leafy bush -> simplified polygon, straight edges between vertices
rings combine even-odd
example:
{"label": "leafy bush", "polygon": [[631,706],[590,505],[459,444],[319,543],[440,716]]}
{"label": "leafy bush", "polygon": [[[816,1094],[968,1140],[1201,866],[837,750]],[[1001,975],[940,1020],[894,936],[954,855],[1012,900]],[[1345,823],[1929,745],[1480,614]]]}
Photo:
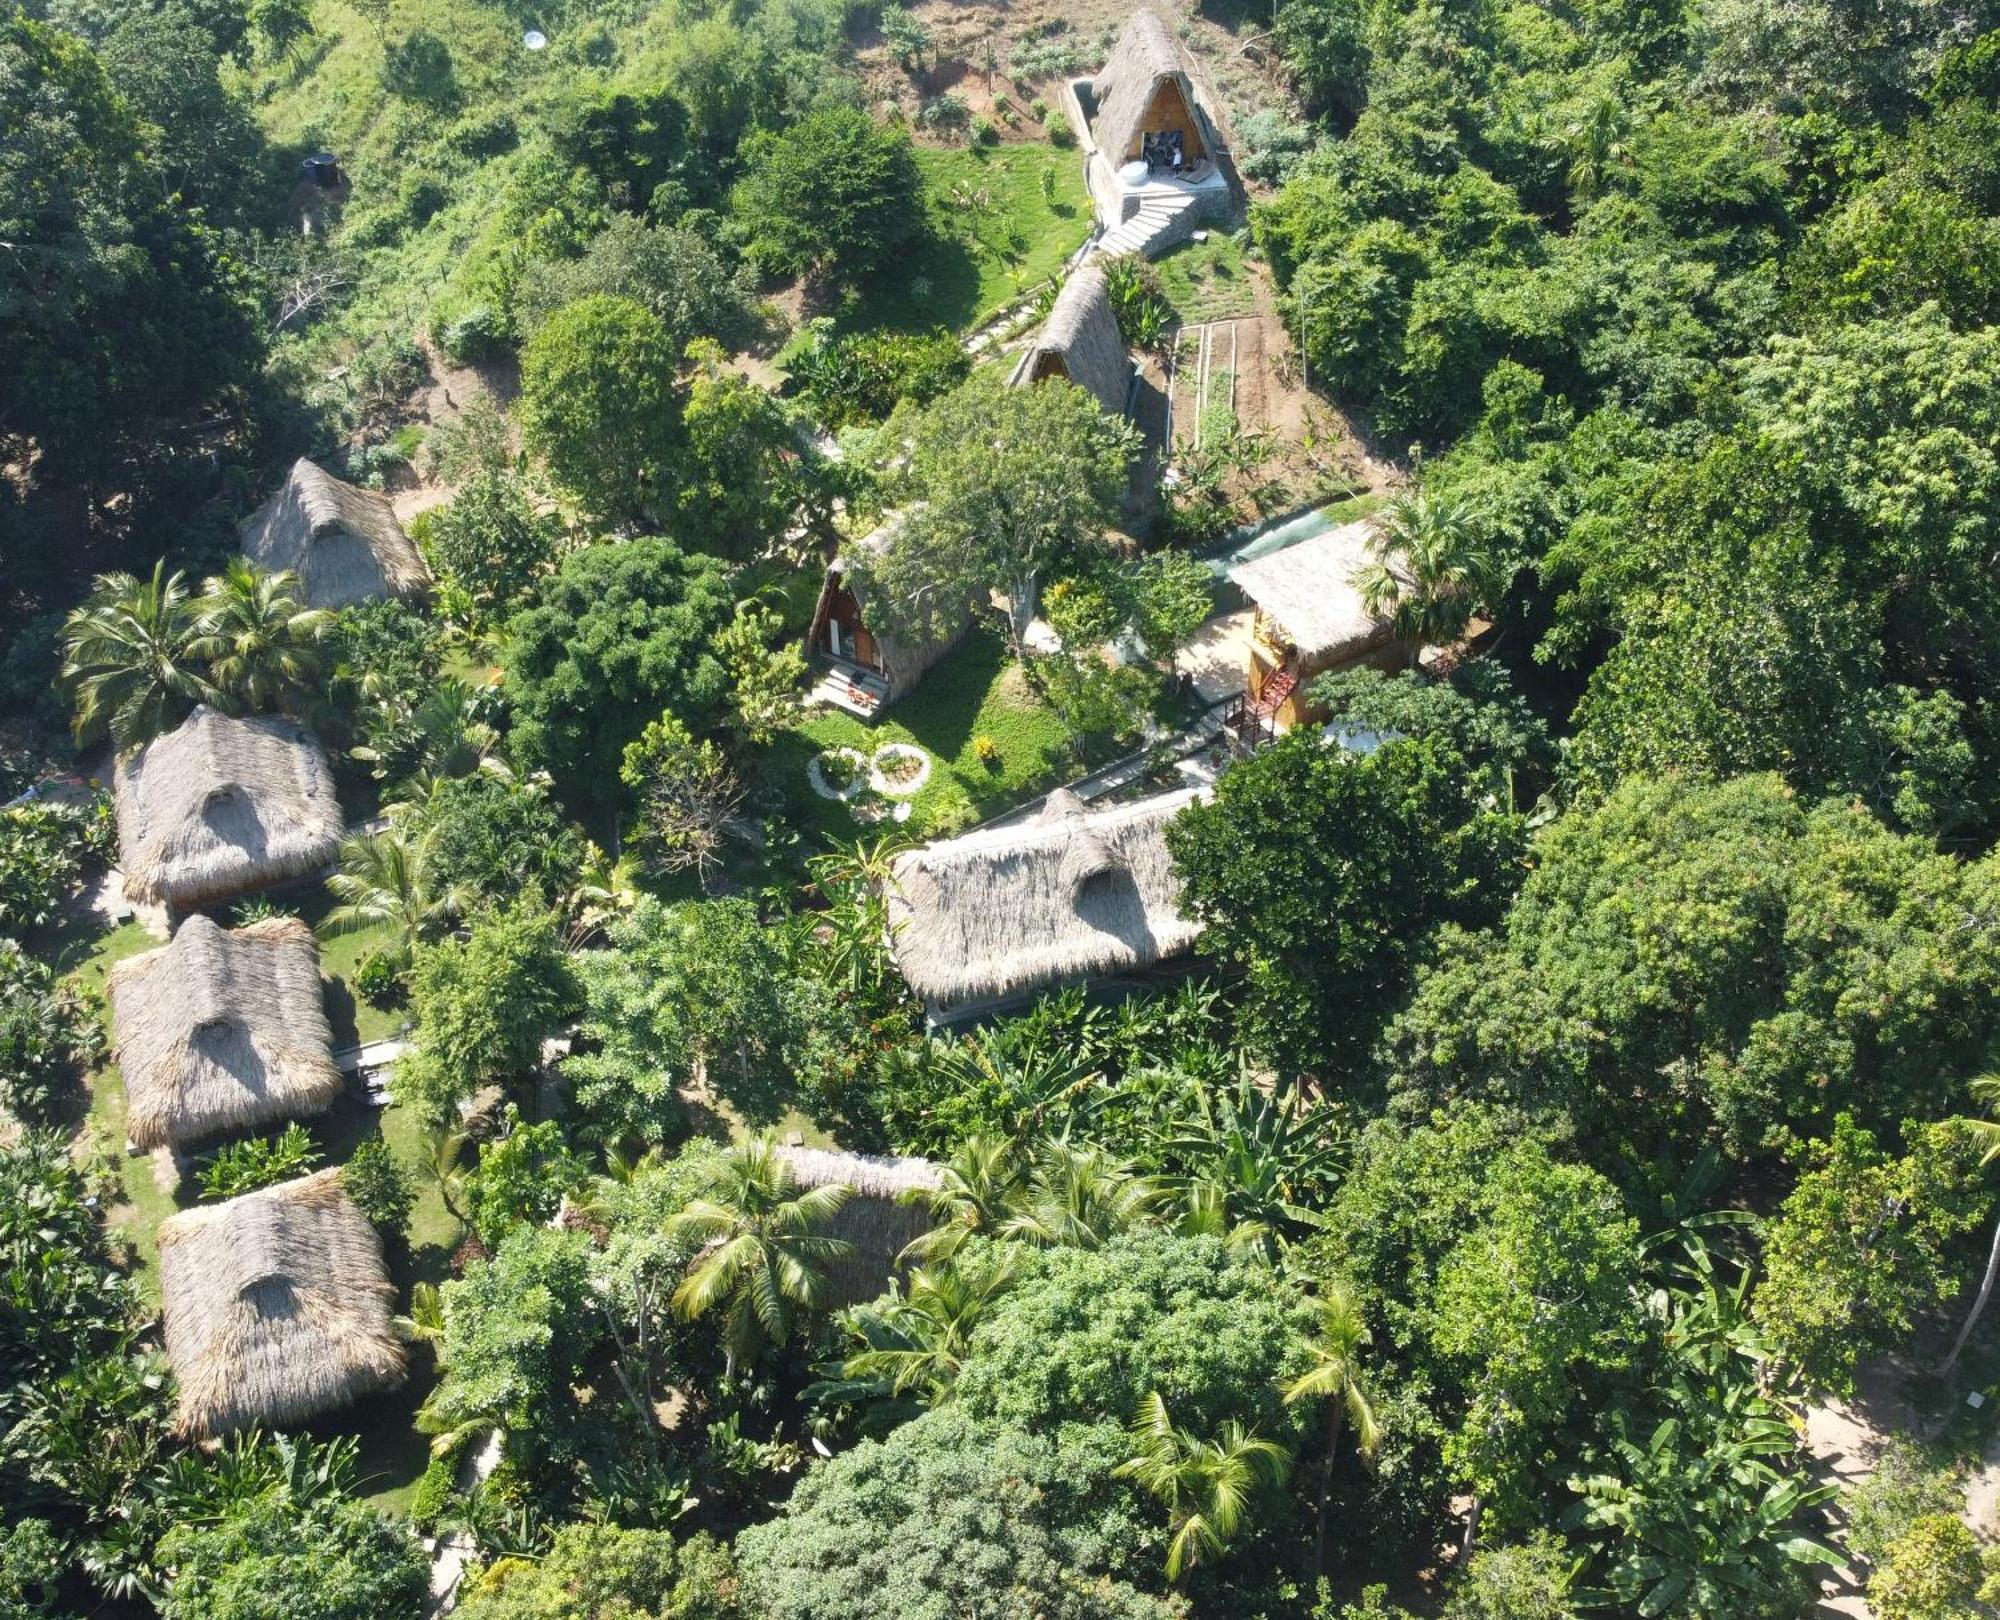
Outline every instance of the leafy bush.
{"label": "leafy bush", "polygon": [[1051,144],[1059,148],[1065,148],[1074,144],[1075,138],[1067,118],[1061,111],[1051,111],[1043,121],[1044,131]]}
{"label": "leafy bush", "polygon": [[511,334],[505,317],[489,305],[483,303],[472,306],[447,323],[438,336],[439,343],[449,358],[464,365],[495,359],[506,351]]}
{"label": "leafy bush", "polygon": [[76,992],[56,982],[51,969],[27,955],[15,942],[0,937],[0,1104],[31,1124],[50,1124],[58,1089],[103,1055],[105,1043],[101,1024]]}
{"label": "leafy bush", "polygon": [[[1061,37],[1048,37],[1017,44],[1009,57],[1007,77],[1022,85],[1033,80],[1076,74],[1084,65],[1080,50],[1073,40]],[[1037,117],[1043,116],[1038,105]]]}
{"label": "leafy bush", "polygon": [[1159,346],[1175,323],[1175,313],[1155,267],[1135,254],[1121,254],[1103,261],[1108,296],[1123,340],[1130,346],[1149,349]]}
{"label": "leafy bush", "polygon": [[360,1142],[341,1171],[341,1185],[357,1208],[379,1227],[393,1233],[403,1230],[415,1202],[415,1191],[409,1177],[385,1142],[376,1137]]}
{"label": "leafy bush", "polygon": [[969,105],[962,94],[954,90],[926,100],[919,111],[918,122],[927,129],[939,131],[957,131],[966,127],[971,117]]}
{"label": "leafy bush", "polygon": [[85,807],[33,802],[0,811],[0,935],[22,936],[54,919],[89,862],[107,857],[116,839],[109,798],[101,794]]}
{"label": "leafy bush", "polygon": [[313,1168],[320,1158],[305,1127],[295,1121],[275,1138],[253,1137],[215,1149],[197,1175],[203,1199],[226,1200],[302,1175]]}
{"label": "leafy bush", "polygon": [[449,192],[442,182],[433,175],[420,171],[413,171],[405,175],[398,189],[398,201],[405,218],[415,227],[426,223],[446,206],[449,200]]}
{"label": "leafy bush", "polygon": [[370,952],[359,964],[353,980],[353,987],[358,997],[369,1007],[384,1011],[394,1010],[408,1004],[407,964],[392,953],[378,950]]}
{"label": "leafy bush", "polygon": [[458,1464],[458,1452],[456,1447],[446,1454],[432,1456],[413,1490],[409,1508],[410,1521],[421,1531],[428,1533],[434,1530],[450,1504],[455,1487]]}
{"label": "leafy bush", "polygon": [[975,144],[984,145],[997,144],[999,138],[997,129],[991,119],[981,116],[973,119],[970,126],[971,139]]}
{"label": "leafy bush", "polygon": [[1281,185],[1313,145],[1314,135],[1310,126],[1286,119],[1279,110],[1262,107],[1238,122],[1238,142],[1236,150],[1240,172],[1247,178],[1272,186]]}
{"label": "leafy bush", "polygon": [[791,375],[808,405],[826,426],[835,429],[887,416],[902,399],[923,404],[950,390],[969,374],[971,361],[957,341],[942,328],[926,334],[883,332],[835,336],[829,325],[815,324],[812,341],[792,362]]}

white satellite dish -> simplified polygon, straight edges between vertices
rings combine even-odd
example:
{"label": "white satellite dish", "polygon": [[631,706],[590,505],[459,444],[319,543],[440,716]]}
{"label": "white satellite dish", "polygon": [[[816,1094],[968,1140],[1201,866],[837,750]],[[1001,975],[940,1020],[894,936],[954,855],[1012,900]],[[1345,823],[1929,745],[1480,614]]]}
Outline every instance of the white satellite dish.
{"label": "white satellite dish", "polygon": [[531,51],[540,51],[546,48],[548,41],[547,37],[541,30],[530,28],[524,32],[523,41],[525,48]]}

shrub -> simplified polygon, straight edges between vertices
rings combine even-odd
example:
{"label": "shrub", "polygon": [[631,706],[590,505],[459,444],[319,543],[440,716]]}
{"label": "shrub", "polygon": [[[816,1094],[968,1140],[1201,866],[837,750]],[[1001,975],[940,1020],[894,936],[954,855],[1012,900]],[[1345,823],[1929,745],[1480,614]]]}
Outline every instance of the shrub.
{"label": "shrub", "polygon": [[1051,144],[1058,147],[1068,147],[1074,143],[1074,136],[1067,118],[1059,111],[1051,111],[1043,121],[1044,130]]}
{"label": "shrub", "polygon": [[407,963],[391,952],[373,951],[363,958],[356,971],[353,984],[357,996],[367,1005],[378,1010],[388,1011],[404,1006],[409,998],[406,974]]}
{"label": "shrub", "polygon": [[503,111],[483,114],[470,114],[458,121],[444,136],[444,145],[455,154],[476,160],[482,160],[500,155],[512,149],[518,142],[518,132],[512,117]]}
{"label": "shrub", "polygon": [[422,226],[443,209],[449,200],[449,193],[444,184],[433,175],[418,170],[405,174],[398,191],[399,205],[405,218],[414,226]]}
{"label": "shrub", "polygon": [[448,357],[460,363],[473,363],[496,358],[506,350],[511,335],[505,318],[490,306],[482,303],[472,306],[450,321],[438,335],[438,340]]}
{"label": "shrub", "polygon": [[20,937],[52,919],[75,886],[87,864],[108,857],[115,835],[108,796],[99,795],[87,808],[35,802],[0,811],[0,935]]}
{"label": "shrub", "polygon": [[977,117],[972,120],[970,128],[971,138],[974,144],[990,145],[998,142],[998,132],[992,120],[985,117]]}
{"label": "shrub", "polygon": [[357,1208],[381,1229],[400,1234],[407,1222],[416,1197],[409,1177],[385,1142],[375,1137],[357,1146],[342,1171],[340,1183]]}
{"label": "shrub", "polygon": [[970,121],[970,108],[963,95],[956,91],[948,91],[924,102],[919,113],[918,122],[926,128],[934,130],[962,130]]}
{"label": "shrub", "polygon": [[973,746],[975,757],[985,766],[990,769],[999,769],[1001,762],[1001,751],[996,741],[990,736],[982,734],[974,738]]}
{"label": "shrub", "polygon": [[224,1201],[302,1175],[318,1164],[319,1156],[306,1129],[295,1121],[275,1138],[253,1137],[217,1148],[197,1175],[202,1198]]}
{"label": "shrub", "polygon": [[434,1530],[450,1503],[454,1491],[457,1471],[457,1453],[455,1448],[451,1453],[431,1457],[413,1491],[408,1515],[419,1530],[427,1533]]}
{"label": "shrub", "polygon": [[1972,1532],[1954,1513],[1940,1512],[1917,1519],[1905,1534],[1889,1546],[1868,1582],[1867,1595],[1870,1607],[1879,1620],[1959,1620],[1981,1612],[1973,1606],[1985,1572],[1979,1544]]}

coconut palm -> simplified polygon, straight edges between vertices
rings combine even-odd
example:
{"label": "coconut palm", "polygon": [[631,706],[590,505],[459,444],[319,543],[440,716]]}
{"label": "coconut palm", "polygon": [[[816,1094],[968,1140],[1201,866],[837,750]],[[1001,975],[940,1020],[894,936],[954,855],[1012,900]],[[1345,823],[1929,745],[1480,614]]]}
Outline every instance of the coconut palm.
{"label": "coconut palm", "polygon": [[1168,1508],[1171,1532],[1165,1569],[1169,1582],[1176,1583],[1196,1566],[1219,1555],[1242,1524],[1257,1486],[1282,1482],[1290,1467],[1290,1454],[1280,1445],[1260,1438],[1233,1420],[1224,1424],[1216,1439],[1207,1441],[1175,1426],[1162,1396],[1156,1390],[1146,1395],[1128,1429],[1135,1454],[1113,1470],[1115,1475],[1133,1479]]}
{"label": "coconut palm", "polygon": [[1361,1354],[1373,1342],[1354,1291],[1344,1281],[1334,1281],[1321,1291],[1319,1332],[1306,1346],[1312,1364],[1285,1387],[1284,1401],[1323,1400],[1327,1403],[1327,1433],[1317,1497],[1316,1571],[1325,1573],[1328,1506],[1333,1467],[1346,1425],[1352,1424],[1356,1450],[1365,1457],[1373,1455],[1380,1443],[1380,1429],[1361,1377]]}
{"label": "coconut palm", "polygon": [[888,1300],[852,1313],[849,1325],[865,1346],[843,1362],[841,1370],[845,1379],[876,1381],[888,1394],[929,1406],[946,1397],[959,1375],[972,1333],[991,1305],[1015,1281],[1016,1257],[1002,1249],[993,1249],[940,1266],[912,1270],[905,1293],[898,1295],[892,1282]]}
{"label": "coconut palm", "polygon": [[1632,159],[1628,143],[1630,120],[1624,103],[1618,97],[1607,95],[1599,98],[1582,118],[1570,122],[1564,133],[1564,143],[1569,161],[1567,181],[1581,199],[1595,197],[1614,169],[1631,166]]}
{"label": "coconut palm", "polygon": [[512,775],[499,754],[500,738],[497,729],[479,717],[487,699],[463,681],[447,678],[428,688],[413,702],[405,693],[381,698],[367,714],[362,725],[369,742],[350,751],[355,759],[371,764],[376,780],[403,779],[403,797],[423,799],[437,782],[482,772],[507,777]]}
{"label": "coconut palm", "polygon": [[1490,609],[1507,583],[1492,551],[1485,516],[1470,503],[1419,487],[1398,493],[1385,508],[1369,539],[1375,558],[1354,580],[1370,613],[1388,620],[1395,637],[1409,647],[1413,664],[1425,646],[1446,645],[1460,637],[1474,614]]}
{"label": "coconut palm", "polygon": [[1022,1163],[1016,1143],[994,1134],[976,1133],[962,1141],[941,1170],[937,1187],[914,1189],[902,1196],[902,1202],[922,1205],[938,1223],[932,1230],[909,1243],[901,1257],[905,1261],[941,1261],[951,1256],[974,1233],[991,1235],[1010,1217],[1012,1202],[1022,1187]]}
{"label": "coconut palm", "polygon": [[328,888],[340,902],[322,918],[318,932],[329,938],[387,925],[396,933],[398,954],[406,961],[417,944],[442,932],[468,909],[474,898],[469,886],[459,883],[440,888],[431,877],[427,842],[393,826],[377,833],[349,835],[339,848],[339,870],[327,878]]}
{"label": "coconut palm", "polygon": [[297,594],[300,582],[293,572],[263,572],[246,559],[236,558],[208,581],[196,606],[196,633],[189,650],[209,664],[210,678],[219,690],[241,707],[257,711],[288,709],[318,688],[323,672],[322,642],[333,620],[328,612],[306,606]]}
{"label": "coconut palm", "polygon": [[1150,1224],[1164,1194],[1158,1184],[1139,1173],[1130,1161],[1118,1159],[1100,1147],[1078,1147],[1059,1141],[1049,1144],[1038,1158],[1026,1187],[1015,1203],[1013,1214],[1000,1225],[1000,1236],[1037,1245],[1097,1249],[1117,1236]]}
{"label": "coconut palm", "polygon": [[715,1165],[706,1192],[669,1220],[665,1232],[703,1244],[703,1251],[673,1296],[673,1309],[686,1320],[700,1319],[720,1307],[723,1311],[727,1377],[770,1345],[784,1345],[789,1339],[801,1312],[822,1308],[829,1296],[828,1264],[852,1253],[852,1245],[820,1232],[849,1196],[846,1187],[831,1185],[798,1191],[789,1169],[767,1136],[731,1148]]}
{"label": "coconut palm", "polygon": [[62,681],[74,700],[74,735],[80,744],[106,736],[120,749],[141,744],[177,725],[195,705],[219,698],[193,648],[195,618],[185,577],[179,572],[167,575],[163,559],[145,582],[126,572],[97,576],[90,597],[65,622]]}
{"label": "coconut palm", "polygon": [[[2000,1122],[1991,1117],[2000,1103],[2000,1074],[1987,1074],[1971,1080],[1969,1089],[1975,1101],[1981,1105],[1988,1117],[1961,1117],[1954,1122],[1971,1135],[1982,1149],[1981,1167],[1990,1166],[2000,1155]],[[2000,1221],[1996,1223],[1982,1280],[1965,1320],[1948,1354],[1937,1370],[1939,1378],[1949,1376],[1953,1371],[1975,1326],[1989,1303],[2000,1269]]]}

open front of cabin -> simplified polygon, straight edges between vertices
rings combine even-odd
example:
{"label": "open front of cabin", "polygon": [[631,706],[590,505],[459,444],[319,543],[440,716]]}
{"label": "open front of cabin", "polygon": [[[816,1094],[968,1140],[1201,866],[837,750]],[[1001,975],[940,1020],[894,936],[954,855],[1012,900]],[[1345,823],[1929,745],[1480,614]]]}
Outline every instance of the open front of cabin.
{"label": "open front of cabin", "polygon": [[1324,710],[1308,696],[1310,684],[1323,673],[1363,666],[1398,668],[1403,655],[1386,622],[1370,611],[1354,579],[1373,559],[1370,525],[1366,521],[1340,527],[1234,568],[1229,577],[1255,607],[1248,643],[1247,696],[1252,713],[1280,729],[1324,718]]}

